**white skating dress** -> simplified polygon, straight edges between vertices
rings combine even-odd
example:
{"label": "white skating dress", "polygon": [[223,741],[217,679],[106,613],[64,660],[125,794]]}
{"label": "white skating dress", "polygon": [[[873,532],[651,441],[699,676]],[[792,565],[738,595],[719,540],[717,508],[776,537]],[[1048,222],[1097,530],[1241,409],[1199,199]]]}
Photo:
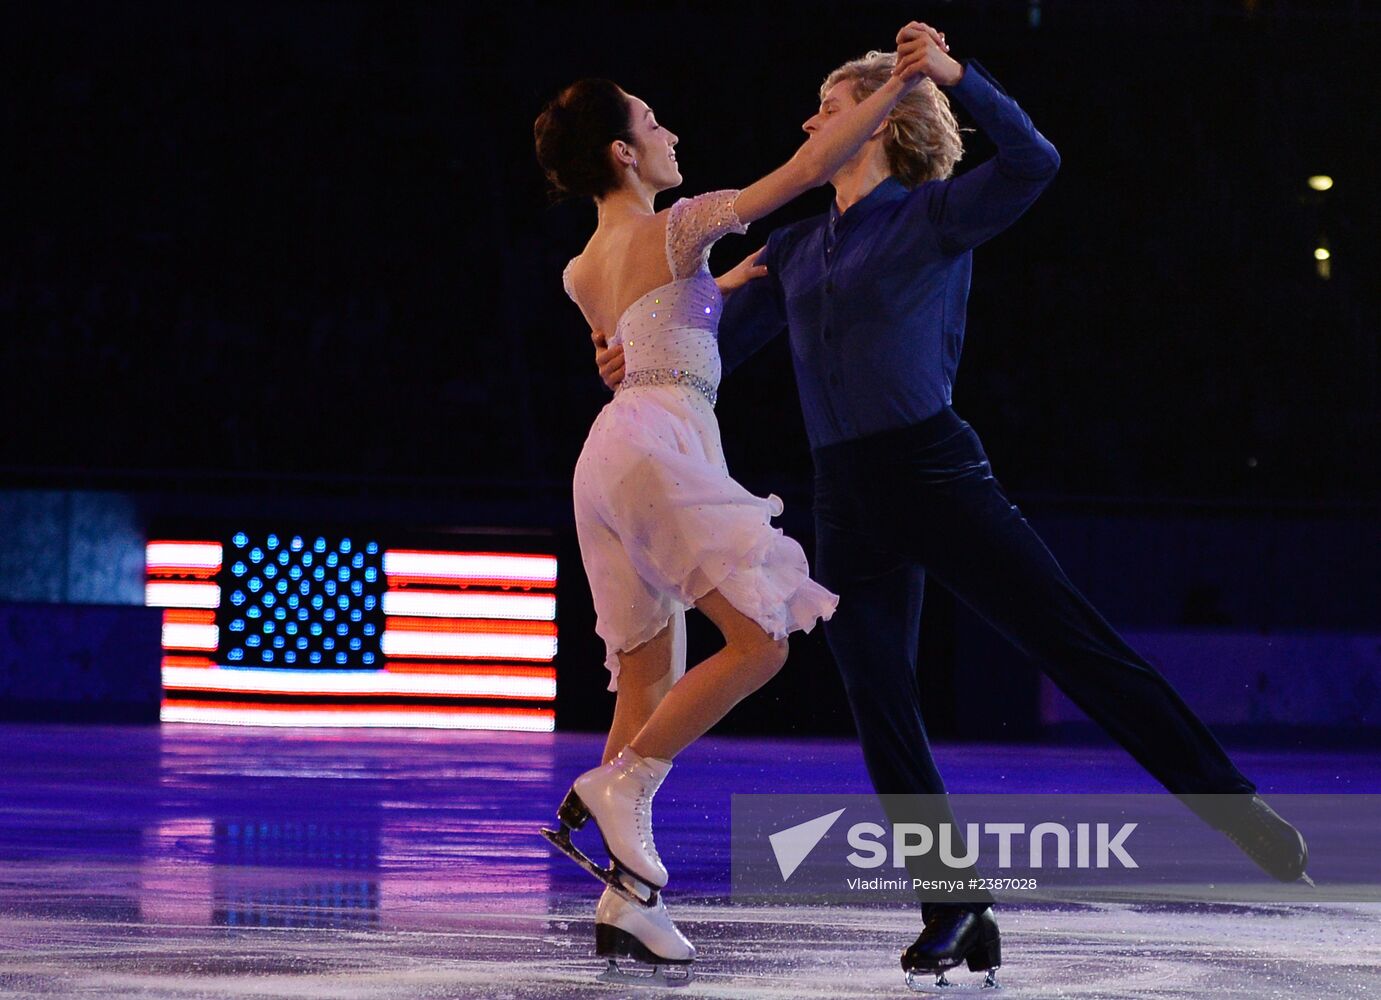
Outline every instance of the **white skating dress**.
{"label": "white skating dress", "polygon": [[606,646],[611,691],[618,689],[619,653],[643,645],[708,591],[717,590],[738,610],[777,639],[831,617],[839,599],[810,578],[803,548],[769,523],[783,510],[779,497],[757,498],[729,476],[713,407],[721,374],[716,334],[724,301],[708,268],[709,249],[722,235],[747,231],[734,212],[738,191],[721,191],[678,201],[669,212],[665,250],[673,281],[647,293],[625,310],[608,342],[624,346],[626,375],[618,392],[596,417],[576,466],[573,491],[578,538],[597,616],[596,629]]}

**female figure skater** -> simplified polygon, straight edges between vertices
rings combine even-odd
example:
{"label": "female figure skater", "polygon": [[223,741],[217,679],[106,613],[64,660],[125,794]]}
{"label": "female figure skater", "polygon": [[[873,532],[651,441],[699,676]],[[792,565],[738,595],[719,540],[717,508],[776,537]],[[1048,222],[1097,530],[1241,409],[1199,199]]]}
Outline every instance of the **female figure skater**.
{"label": "female figure skater", "polygon": [[[769,524],[781,511],[780,499],[755,497],[728,476],[713,408],[721,369],[716,339],[724,299],[706,264],[712,244],[829,179],[882,125],[891,109],[920,79],[916,62],[902,59],[887,84],[810,136],[786,164],[741,191],[718,191],[654,210],[655,195],[680,185],[675,134],[661,126],[646,103],[607,81],[588,79],[570,85],[545,107],[534,126],[537,158],[558,195],[593,197],[598,211],[597,228],[583,252],[566,266],[564,287],[592,326],[608,329],[627,354],[622,388],[595,421],[576,466],[573,491],[578,535],[617,702],[602,765],[579,776],[559,809],[560,831],[543,831],[560,849],[609,884],[597,910],[597,953],[611,957],[623,954],[656,964],[688,964],[696,953],[667,915],[659,893],[669,878],[653,842],[650,804],[674,757],[780,669],[787,654],[786,636],[832,614],[838,598],[810,579],[803,549]],[[705,613],[724,635],[725,647],[678,679],[678,616],[691,605]],[[570,842],[570,833],[593,816],[614,866],[601,870]],[[754,270],[748,261],[725,277],[726,288],[745,282]]]}

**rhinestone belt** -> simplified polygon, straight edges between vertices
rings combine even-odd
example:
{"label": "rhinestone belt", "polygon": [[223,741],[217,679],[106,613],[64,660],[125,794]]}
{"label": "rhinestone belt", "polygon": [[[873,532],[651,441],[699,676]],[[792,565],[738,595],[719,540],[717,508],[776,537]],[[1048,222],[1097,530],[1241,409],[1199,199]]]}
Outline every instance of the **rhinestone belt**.
{"label": "rhinestone belt", "polygon": [[689,371],[674,369],[649,369],[627,373],[621,383],[622,387],[653,385],[683,384],[699,392],[714,406],[717,402],[717,388],[708,380]]}

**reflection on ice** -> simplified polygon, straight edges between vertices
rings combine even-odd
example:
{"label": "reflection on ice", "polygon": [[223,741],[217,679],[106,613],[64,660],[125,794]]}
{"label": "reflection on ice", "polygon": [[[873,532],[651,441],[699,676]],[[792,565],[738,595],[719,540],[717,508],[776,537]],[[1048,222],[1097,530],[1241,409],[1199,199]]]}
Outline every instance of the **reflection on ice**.
{"label": "reflection on ice", "polygon": [[[593,913],[599,887],[537,837],[571,778],[599,755],[600,737],[560,734],[490,740],[482,733],[333,734],[219,729],[4,726],[0,732],[0,797],[0,995],[176,998],[262,996],[373,1000],[466,997],[521,1000],[634,995],[595,980],[606,964],[593,956]],[[854,744],[708,740],[684,755],[658,802],[658,843],[673,875],[667,906],[699,951],[694,980],[674,995],[732,1000],[907,996],[897,955],[920,929],[914,906],[742,906],[729,900],[729,795],[735,792],[864,791],[868,783]],[[1162,902],[1015,905],[1001,907],[1004,996],[1158,1000],[1189,998],[1358,997],[1381,994],[1381,907],[1365,904],[1227,906]],[[1134,766],[1118,754],[1089,748],[939,748],[955,792],[1046,791],[1087,779],[1104,791],[1144,791]],[[1259,782],[1308,792],[1308,775],[1347,775],[1357,791],[1380,791],[1374,754],[1248,759]],[[963,970],[952,981],[982,980]]]}

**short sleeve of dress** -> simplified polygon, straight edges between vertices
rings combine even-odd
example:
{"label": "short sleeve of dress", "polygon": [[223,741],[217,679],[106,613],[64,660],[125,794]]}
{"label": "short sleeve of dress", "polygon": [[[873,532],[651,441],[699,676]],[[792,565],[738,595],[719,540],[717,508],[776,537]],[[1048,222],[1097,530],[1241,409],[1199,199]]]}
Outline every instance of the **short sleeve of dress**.
{"label": "short sleeve of dress", "polygon": [[732,233],[741,234],[747,232],[747,226],[740,221],[734,208],[740,191],[736,190],[723,190],[677,201],[670,209],[667,222],[666,249],[668,265],[673,279],[679,280],[692,276],[706,266],[709,253],[714,243],[723,236]]}

